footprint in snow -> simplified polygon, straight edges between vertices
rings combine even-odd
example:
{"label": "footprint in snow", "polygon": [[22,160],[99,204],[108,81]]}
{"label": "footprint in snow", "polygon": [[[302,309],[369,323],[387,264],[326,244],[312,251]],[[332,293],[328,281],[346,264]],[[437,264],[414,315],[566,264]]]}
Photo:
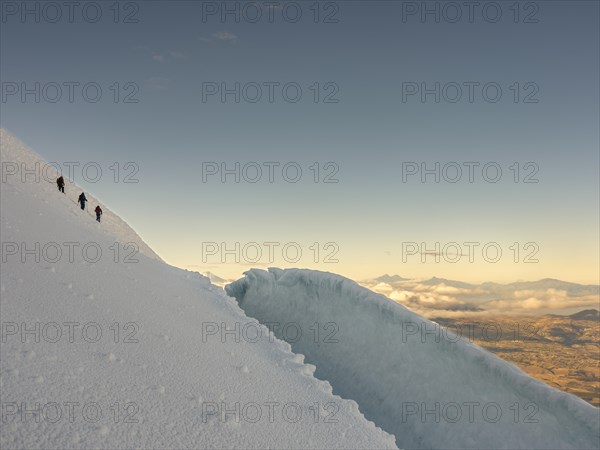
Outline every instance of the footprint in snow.
{"label": "footprint in snow", "polygon": [[5,371],[6,375],[8,375],[16,377],[20,374],[18,373],[20,373],[18,369],[8,369]]}
{"label": "footprint in snow", "polygon": [[71,437],[71,443],[75,446],[81,442],[81,439],[79,433],[75,432]]}
{"label": "footprint in snow", "polygon": [[239,418],[235,417],[231,418],[227,417],[226,420],[227,426],[230,428],[237,429],[241,427],[241,421]]}
{"label": "footprint in snow", "polygon": [[203,401],[204,401],[202,396],[200,395],[194,395],[193,393],[189,393],[187,396],[187,398],[190,402],[195,404],[202,405]]}
{"label": "footprint in snow", "polygon": [[35,351],[31,351],[33,350],[29,351],[23,351],[21,352],[24,358],[28,360],[32,360],[36,355]]}
{"label": "footprint in snow", "polygon": [[152,386],[151,389],[159,393],[160,394],[164,394],[166,390],[164,386],[158,385],[154,386]]}

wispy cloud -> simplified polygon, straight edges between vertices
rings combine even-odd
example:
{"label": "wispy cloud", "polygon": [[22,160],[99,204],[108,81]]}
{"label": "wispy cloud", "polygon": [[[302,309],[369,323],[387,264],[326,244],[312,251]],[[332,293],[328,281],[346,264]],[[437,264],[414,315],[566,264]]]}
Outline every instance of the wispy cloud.
{"label": "wispy cloud", "polygon": [[152,59],[154,59],[156,61],[163,63],[166,61],[165,58],[165,56],[161,54],[154,53],[153,55],[152,53]]}
{"label": "wispy cloud", "polygon": [[169,88],[171,84],[171,80],[169,78],[159,77],[151,77],[145,80],[145,84],[148,88],[156,90],[165,90]]}
{"label": "wispy cloud", "polygon": [[220,31],[222,32],[217,32],[212,34],[213,37],[219,40],[233,41],[237,39],[237,35],[234,34],[226,31]]}
{"label": "wispy cloud", "polygon": [[578,308],[596,308],[600,299],[595,289],[586,289],[576,292],[545,286],[543,282],[530,283],[533,288],[525,289],[510,285],[474,285],[465,287],[464,283],[442,280],[436,282],[421,280],[405,280],[394,282],[379,282],[375,279],[362,282],[365,286],[401,304],[417,313],[427,317],[452,317],[506,314],[534,314],[563,313]]}
{"label": "wispy cloud", "polygon": [[418,254],[424,255],[427,259],[427,257],[433,257],[437,259],[439,259],[443,257],[446,258],[450,256],[455,257],[468,257],[469,255],[467,254],[451,252],[443,252],[429,251],[425,251]]}
{"label": "wispy cloud", "polygon": [[186,59],[187,57],[184,53],[174,50],[162,51],[158,51],[145,46],[138,46],[133,48],[136,50],[140,50],[148,54],[152,60],[161,63],[166,63],[170,60],[179,59]]}
{"label": "wispy cloud", "polygon": [[559,310],[567,308],[573,308],[598,307],[599,297],[595,295],[586,295],[574,297],[570,295],[564,290],[548,289],[547,290],[525,291],[515,291],[511,297],[495,300],[486,304],[486,308],[495,311],[502,311],[508,309],[517,312],[534,312],[540,310]]}
{"label": "wispy cloud", "polygon": [[175,59],[187,59],[187,56],[180,52],[171,50],[168,52],[171,57]]}
{"label": "wispy cloud", "polygon": [[199,40],[205,42],[218,41],[222,41],[234,43],[237,42],[238,36],[233,33],[226,31],[220,31],[214,33],[209,37],[204,36],[199,38]]}

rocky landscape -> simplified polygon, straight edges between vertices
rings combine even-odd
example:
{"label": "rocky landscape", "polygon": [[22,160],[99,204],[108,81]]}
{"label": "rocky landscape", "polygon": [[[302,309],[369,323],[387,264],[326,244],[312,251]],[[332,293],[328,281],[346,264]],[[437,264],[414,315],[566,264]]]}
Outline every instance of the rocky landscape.
{"label": "rocky landscape", "polygon": [[518,366],[530,375],[552,386],[580,397],[597,407],[600,407],[600,312],[595,309],[589,309],[567,316],[555,315],[533,316],[496,316],[484,319],[460,318],[438,318],[433,320],[452,330],[460,330],[461,336],[470,340]]}

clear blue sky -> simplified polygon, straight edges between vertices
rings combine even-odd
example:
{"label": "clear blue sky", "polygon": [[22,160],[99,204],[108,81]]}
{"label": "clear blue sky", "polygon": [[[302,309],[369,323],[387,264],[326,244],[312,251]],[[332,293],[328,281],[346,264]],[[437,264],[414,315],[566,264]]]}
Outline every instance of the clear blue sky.
{"label": "clear blue sky", "polygon": [[[298,2],[303,16],[294,24],[289,20],[297,11],[283,2],[273,9],[273,24],[268,19],[270,7],[260,3],[263,19],[250,24],[255,10],[243,10],[238,24],[233,16],[203,15],[203,2],[163,1],[121,2],[120,21],[130,12],[137,23],[114,23],[113,2],[100,1],[103,16],[96,24],[85,21],[79,8],[70,24],[65,8],[58,23],[49,23],[55,12],[41,11],[40,24],[3,6],[0,73],[3,83],[98,83],[104,92],[97,104],[84,101],[79,87],[71,104],[65,91],[57,103],[12,95],[2,99],[0,124],[51,161],[98,162],[106,171],[99,183],[85,183],[78,171],[75,179],[127,220],[160,255],[172,264],[234,277],[253,264],[220,263],[217,256],[203,260],[202,243],[299,242],[306,256],[297,264],[287,264],[278,257],[272,265],[319,268],[361,279],[387,272],[411,276],[442,276],[472,281],[529,279],[552,277],[588,283],[598,283],[599,175],[599,3],[595,1],[538,1],[522,7],[516,24],[512,1],[500,1],[502,16],[495,24],[476,7],[471,24],[465,7],[458,23],[449,23],[455,12],[448,9],[437,24],[433,16],[403,15],[412,2],[362,1],[319,3],[319,23],[314,23],[314,1]],[[402,261],[402,242],[446,243],[454,241],[498,242],[505,253],[499,264],[486,263],[478,252],[474,263],[421,263],[419,255]],[[498,162],[504,171],[499,183],[485,183],[478,168],[474,184],[463,179],[457,183],[402,181],[402,162],[437,162]],[[278,170],[274,184],[263,179],[257,183],[221,183],[216,176],[202,183],[202,162],[270,162],[297,162],[304,170],[299,183],[285,182]],[[236,83],[299,83],[304,93],[297,103],[285,102],[279,87],[271,104],[264,89],[261,102],[221,102],[216,94],[203,103],[203,82],[232,85]],[[480,86],[472,103],[464,96],[456,103],[412,96],[402,102],[403,83],[498,83],[504,94],[497,103],[484,102]],[[138,164],[138,184],[112,183],[111,162]],[[338,244],[337,264],[314,263],[309,248],[313,242]],[[535,162],[539,184],[513,183],[509,165]],[[537,264],[513,263],[512,242],[538,244]],[[338,184],[314,183],[309,166],[317,161],[324,176],[327,162],[336,163]],[[337,103],[313,102],[315,81],[322,98],[336,88]],[[122,103],[128,81],[138,87],[137,103]],[[204,2],[204,7],[233,8],[236,2]],[[119,82],[120,102],[113,102],[114,83]],[[437,2],[417,2],[417,8],[434,7]],[[515,81],[520,87],[518,102],[513,101]],[[338,23],[322,23],[328,14]],[[527,94],[538,103],[524,103]],[[450,84],[445,94],[455,95]],[[250,84],[246,95],[255,95]],[[523,23],[527,16],[537,23]]]}

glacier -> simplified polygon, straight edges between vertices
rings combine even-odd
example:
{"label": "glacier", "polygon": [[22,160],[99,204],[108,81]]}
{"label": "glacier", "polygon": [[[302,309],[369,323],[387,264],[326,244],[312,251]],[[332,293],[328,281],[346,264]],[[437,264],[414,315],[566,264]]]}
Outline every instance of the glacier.
{"label": "glacier", "polygon": [[237,299],[240,306],[249,316],[268,326],[276,336],[289,342],[294,352],[305,355],[306,361],[316,366],[315,376],[331,383],[334,393],[357,402],[365,417],[396,437],[399,448],[574,449],[600,447],[600,410],[577,397],[560,391],[530,377],[520,369],[472,343],[458,331],[448,330],[389,299],[339,275],[303,269],[271,269],[267,271],[256,269],[246,271],[244,278],[225,286],[226,292]]}
{"label": "glacier", "polygon": [[[251,270],[223,290],[201,274],[167,265],[126,222],[104,205],[103,223],[98,224],[90,212],[80,210],[75,201],[82,188],[68,183],[66,196],[58,192],[52,180],[33,181],[7,175],[0,186],[0,231],[3,249],[0,270],[0,314],[2,325],[0,348],[1,448],[64,449],[85,448],[599,448],[599,409],[533,379],[512,365],[384,297],[338,275],[299,269]],[[4,167],[44,165],[44,160],[7,131],[0,129],[0,160]],[[134,262],[114,257],[115,244],[133,244],[137,250]],[[88,243],[102,249],[103,257],[92,261],[79,250]],[[293,405],[304,414],[298,421],[282,414],[282,405]],[[62,257],[32,254],[38,248],[63,249]],[[67,244],[78,244],[72,258],[67,257]],[[91,205],[99,203],[92,193],[86,192]],[[257,336],[244,334],[244,330],[258,331]],[[257,421],[257,408],[264,408]]]}
{"label": "glacier", "polygon": [[[394,438],[364,418],[355,402],[332,394],[330,384],[313,377],[314,367],[292,352],[289,344],[275,338],[266,330],[253,342],[204,334],[205,323],[232,329],[249,325],[258,327],[224,291],[199,274],[166,265],[134,231],[105,205],[102,224],[97,223],[91,212],[80,210],[75,201],[82,189],[68,182],[65,196],[51,180],[6,176],[0,187],[0,232],[3,244],[0,271],[0,312],[3,336],[0,345],[0,394],[1,402],[0,449],[203,448],[396,448]],[[0,158],[4,166],[33,168],[44,160],[7,131],[0,130]],[[123,254],[115,261],[113,251],[115,242],[136,244],[135,262],[126,262]],[[87,258],[80,250],[89,243],[102,249],[103,257],[96,261],[92,252]],[[49,250],[41,257],[26,253],[37,247]],[[300,420],[291,408],[285,417],[281,409],[288,405],[300,409]],[[327,406],[336,406],[335,420],[328,420]],[[61,258],[49,252],[58,248],[65,250]],[[72,260],[68,255],[66,243],[75,249]],[[85,192],[91,205],[98,202],[89,192]]]}

